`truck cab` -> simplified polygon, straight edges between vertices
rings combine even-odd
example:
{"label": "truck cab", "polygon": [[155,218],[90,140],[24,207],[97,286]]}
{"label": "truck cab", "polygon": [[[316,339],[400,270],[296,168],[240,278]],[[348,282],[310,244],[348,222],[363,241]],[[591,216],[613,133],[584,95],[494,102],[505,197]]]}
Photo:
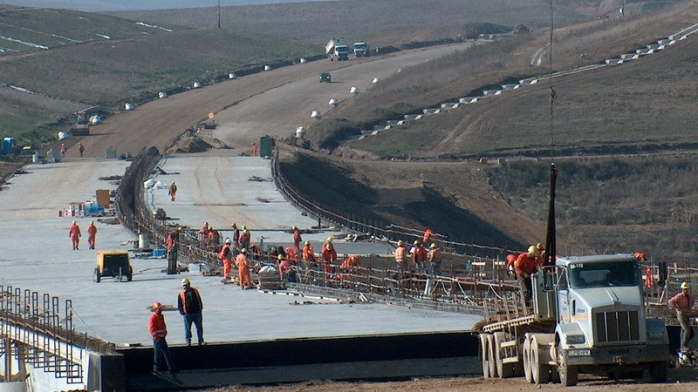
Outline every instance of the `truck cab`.
{"label": "truck cab", "polygon": [[345,61],[349,59],[349,47],[346,45],[337,45],[334,50],[335,58],[338,61]]}
{"label": "truck cab", "polygon": [[362,57],[366,57],[370,56],[370,51],[369,44],[364,41],[360,41],[362,42],[358,42],[354,43],[353,50],[354,54],[357,58]]}

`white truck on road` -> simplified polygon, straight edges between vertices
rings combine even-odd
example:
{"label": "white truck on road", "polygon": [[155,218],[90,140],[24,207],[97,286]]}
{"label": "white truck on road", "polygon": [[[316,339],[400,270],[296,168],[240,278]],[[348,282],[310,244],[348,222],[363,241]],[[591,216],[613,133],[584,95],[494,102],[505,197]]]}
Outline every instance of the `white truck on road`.
{"label": "white truck on road", "polygon": [[353,50],[354,54],[357,58],[362,57],[369,57],[370,55],[370,47],[367,41],[362,41],[360,42],[355,42],[353,46]]}
{"label": "white truck on road", "polygon": [[329,40],[325,47],[326,55],[330,61],[346,61],[349,59],[349,55],[350,51],[348,46],[344,42],[343,38],[333,38]]}

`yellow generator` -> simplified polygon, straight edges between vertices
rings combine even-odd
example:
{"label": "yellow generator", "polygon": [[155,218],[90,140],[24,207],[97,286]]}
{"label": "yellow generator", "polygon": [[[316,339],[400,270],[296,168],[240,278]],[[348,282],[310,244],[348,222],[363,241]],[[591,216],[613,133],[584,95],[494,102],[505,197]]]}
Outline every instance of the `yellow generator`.
{"label": "yellow generator", "polygon": [[93,281],[99,283],[103,277],[113,277],[120,281],[126,280],[127,281],[132,281],[133,271],[130,261],[129,254],[127,251],[99,251],[97,257],[97,266],[94,271]]}

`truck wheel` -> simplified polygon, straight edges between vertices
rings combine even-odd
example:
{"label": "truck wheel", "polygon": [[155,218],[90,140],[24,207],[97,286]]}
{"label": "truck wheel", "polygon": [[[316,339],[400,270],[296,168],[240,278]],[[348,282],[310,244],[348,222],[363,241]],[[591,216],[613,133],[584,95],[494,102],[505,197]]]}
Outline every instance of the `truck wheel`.
{"label": "truck wheel", "polygon": [[480,352],[482,363],[483,378],[490,378],[489,364],[488,357],[488,353],[487,334],[480,334]]}
{"label": "truck wheel", "polygon": [[651,364],[649,370],[651,381],[654,383],[663,383],[667,381],[668,375],[668,365],[667,361],[658,361]]}
{"label": "truck wheel", "polygon": [[93,276],[93,281],[97,283],[100,283],[101,279],[100,272],[99,273],[99,268],[95,268]]}
{"label": "truck wheel", "polygon": [[497,378],[498,376],[497,369],[497,365],[495,357],[495,347],[494,336],[489,333],[487,337],[488,343],[488,355],[489,373],[491,378]]}
{"label": "truck wheel", "polygon": [[531,366],[530,339],[527,337],[525,337],[523,347],[523,367],[525,379],[530,383],[534,383],[532,376]]}
{"label": "truck wheel", "polygon": [[544,361],[545,357],[542,352],[543,348],[539,346],[538,342],[534,336],[531,340],[531,345],[530,349],[531,355],[531,362],[532,378],[536,384],[544,384],[550,382],[550,366]]}
{"label": "truck wheel", "polygon": [[505,334],[502,332],[498,332],[494,334],[494,350],[495,354],[494,359],[496,364],[496,368],[499,378],[509,378],[513,377],[514,369],[513,364],[503,362],[503,358],[507,357],[506,353],[502,350],[501,344],[504,339]]}
{"label": "truck wheel", "polygon": [[566,387],[575,386],[578,380],[578,367],[568,365],[564,355],[558,353],[558,373],[561,384]]}

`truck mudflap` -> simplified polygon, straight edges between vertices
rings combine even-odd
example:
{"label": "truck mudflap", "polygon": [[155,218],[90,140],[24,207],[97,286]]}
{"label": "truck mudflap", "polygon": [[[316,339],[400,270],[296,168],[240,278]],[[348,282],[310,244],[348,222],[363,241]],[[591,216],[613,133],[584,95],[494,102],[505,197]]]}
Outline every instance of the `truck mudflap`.
{"label": "truck mudflap", "polygon": [[631,346],[612,346],[588,349],[565,349],[564,354],[567,364],[574,366],[600,366],[605,365],[612,366],[616,365],[618,366],[642,364],[648,364],[664,361],[669,361],[670,357],[670,353],[667,345],[633,345]]}

